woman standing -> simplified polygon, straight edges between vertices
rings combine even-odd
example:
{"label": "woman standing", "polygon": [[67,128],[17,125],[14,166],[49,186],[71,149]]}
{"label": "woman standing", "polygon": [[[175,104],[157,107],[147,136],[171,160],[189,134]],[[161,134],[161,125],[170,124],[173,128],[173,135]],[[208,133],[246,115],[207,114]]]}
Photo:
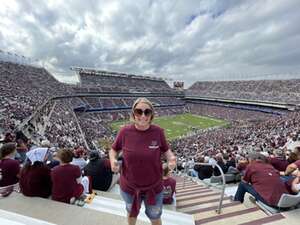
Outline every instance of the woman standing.
{"label": "woman standing", "polygon": [[163,200],[162,169],[161,154],[167,158],[169,167],[173,170],[176,164],[176,158],[169,148],[162,128],[151,124],[154,117],[154,111],[152,103],[145,98],[138,98],[134,103],[132,107],[131,119],[133,124],[125,126],[120,130],[109,154],[111,166],[113,172],[118,172],[120,168],[117,159],[118,153],[122,151],[123,155],[123,159],[120,182],[121,194],[126,204],[126,209],[128,213],[128,225],[134,225],[136,221],[142,201],[144,202],[146,208],[145,213],[151,221],[152,225],[161,225],[161,219]]}

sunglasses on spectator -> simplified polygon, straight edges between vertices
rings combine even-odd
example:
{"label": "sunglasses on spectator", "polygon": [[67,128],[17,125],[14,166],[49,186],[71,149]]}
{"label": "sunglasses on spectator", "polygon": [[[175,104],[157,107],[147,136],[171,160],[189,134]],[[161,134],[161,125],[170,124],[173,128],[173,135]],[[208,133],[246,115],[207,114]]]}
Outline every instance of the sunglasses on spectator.
{"label": "sunglasses on spectator", "polygon": [[143,110],[138,108],[135,108],[133,112],[134,112],[134,115],[138,116],[142,116],[142,114],[143,114],[148,117],[148,116],[152,115],[152,110],[151,109],[147,109]]}

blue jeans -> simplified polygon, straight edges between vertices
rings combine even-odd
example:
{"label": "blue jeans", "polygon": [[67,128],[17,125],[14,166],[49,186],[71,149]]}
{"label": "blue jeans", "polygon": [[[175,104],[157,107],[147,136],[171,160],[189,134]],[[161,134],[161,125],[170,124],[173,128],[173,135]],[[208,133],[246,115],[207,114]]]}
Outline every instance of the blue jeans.
{"label": "blue jeans", "polygon": [[[144,201],[145,207],[145,213],[150,220],[155,220],[160,218],[162,213],[163,203],[163,191],[155,195],[156,204],[154,205],[148,205],[146,202],[146,198],[143,194],[141,200]],[[130,214],[133,201],[133,196],[128,193],[123,191],[120,188],[120,193],[125,202],[127,212]]]}
{"label": "blue jeans", "polygon": [[284,183],[289,181],[290,180],[295,178],[295,176],[290,175],[288,176],[280,176],[280,178]]}
{"label": "blue jeans", "polygon": [[256,192],[252,185],[249,184],[245,182],[241,181],[239,185],[236,193],[234,197],[235,202],[236,201],[240,201],[242,204],[244,201],[244,197],[246,193],[247,192],[251,194],[255,199],[257,202],[257,200],[263,202],[263,203],[268,205],[264,199]]}

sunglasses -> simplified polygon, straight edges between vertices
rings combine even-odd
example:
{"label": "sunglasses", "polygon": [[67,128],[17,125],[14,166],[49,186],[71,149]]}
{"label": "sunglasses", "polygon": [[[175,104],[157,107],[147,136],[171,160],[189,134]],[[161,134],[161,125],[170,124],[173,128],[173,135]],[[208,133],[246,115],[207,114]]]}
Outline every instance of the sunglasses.
{"label": "sunglasses", "polygon": [[135,108],[133,111],[134,115],[138,116],[142,116],[142,114],[143,114],[148,117],[148,116],[152,115],[152,110],[151,109],[147,109],[143,110],[138,108]]}

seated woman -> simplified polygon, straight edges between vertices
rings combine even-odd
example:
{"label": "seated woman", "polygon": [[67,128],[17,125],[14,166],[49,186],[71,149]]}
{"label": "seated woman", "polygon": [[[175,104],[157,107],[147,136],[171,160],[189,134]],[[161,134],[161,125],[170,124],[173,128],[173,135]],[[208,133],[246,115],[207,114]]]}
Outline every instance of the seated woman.
{"label": "seated woman", "polygon": [[58,201],[68,203],[73,203],[74,199],[80,198],[84,192],[84,188],[81,182],[81,171],[79,167],[75,165],[70,164],[73,158],[73,154],[72,151],[65,149],[60,149],[57,153],[56,157],[60,161],[60,165],[53,168],[51,172],[52,184],[53,184],[52,189],[52,199]]}
{"label": "seated woman", "polygon": [[11,142],[3,145],[0,149],[0,187],[3,187],[15,184],[19,181],[19,177],[20,167],[19,161],[13,159],[16,153],[16,144]]}
{"label": "seated woman", "polygon": [[51,170],[45,163],[48,157],[48,148],[36,148],[26,153],[26,155],[29,160],[29,162],[22,168],[20,176],[20,188],[22,192],[25,196],[35,196],[44,198],[48,198],[51,194],[52,185],[51,176]]}
{"label": "seated woman", "polygon": [[[220,166],[224,174],[227,173],[228,169],[227,164],[226,166],[225,162],[223,158],[223,154],[221,153],[217,153],[215,157],[218,165]],[[220,176],[221,174],[221,173],[217,167],[215,167],[213,173],[214,176]]]}
{"label": "seated woman", "polygon": [[239,171],[242,176],[244,176],[245,175],[245,171],[249,163],[248,159],[245,157],[244,156],[240,156],[238,160],[237,166],[237,170]]}

